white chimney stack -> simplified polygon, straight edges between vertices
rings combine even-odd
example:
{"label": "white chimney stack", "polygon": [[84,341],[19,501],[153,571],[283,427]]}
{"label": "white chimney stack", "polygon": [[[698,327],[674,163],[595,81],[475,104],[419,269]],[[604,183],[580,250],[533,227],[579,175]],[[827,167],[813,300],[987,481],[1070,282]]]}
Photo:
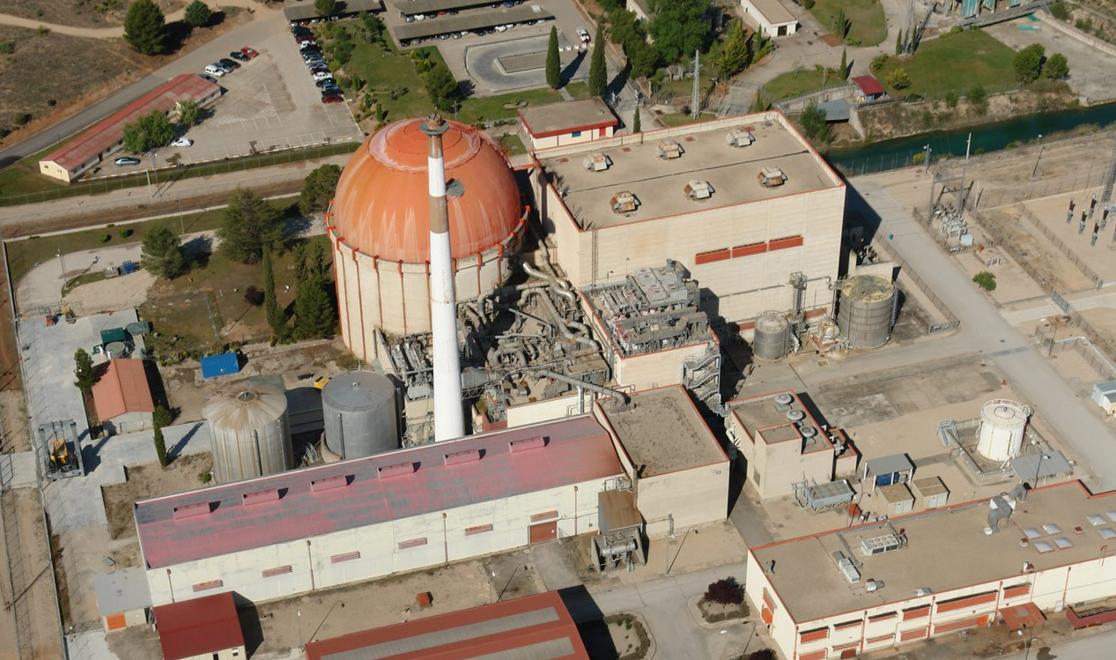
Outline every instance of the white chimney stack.
{"label": "white chimney stack", "polygon": [[428,171],[430,250],[430,299],[433,341],[434,381],[434,429],[436,442],[459,438],[465,434],[457,326],[456,299],[446,196],[446,183],[442,144],[442,136],[448,128],[444,120],[434,113],[421,127],[428,138]]}

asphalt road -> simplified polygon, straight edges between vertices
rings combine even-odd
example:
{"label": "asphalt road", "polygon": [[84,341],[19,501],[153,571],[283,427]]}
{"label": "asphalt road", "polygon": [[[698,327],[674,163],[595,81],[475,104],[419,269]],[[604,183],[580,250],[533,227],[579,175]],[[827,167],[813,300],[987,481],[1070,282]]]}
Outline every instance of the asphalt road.
{"label": "asphalt road", "polygon": [[231,50],[237,50],[279,30],[285,30],[287,24],[280,10],[256,10],[250,21],[234,28],[221,36],[133,83],[101,101],[22,141],[0,150],[0,169],[28,156],[42,150],[70,135],[102,119],[178,74],[186,72],[201,72],[207,64],[228,54]]}

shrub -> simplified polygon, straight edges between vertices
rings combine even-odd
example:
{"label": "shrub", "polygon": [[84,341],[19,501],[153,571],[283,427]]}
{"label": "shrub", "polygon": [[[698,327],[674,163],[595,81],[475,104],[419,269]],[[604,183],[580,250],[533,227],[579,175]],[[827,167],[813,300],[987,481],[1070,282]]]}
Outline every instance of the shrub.
{"label": "shrub", "polygon": [[1060,20],[1065,21],[1070,18],[1070,11],[1063,0],[1055,0],[1049,7],[1050,13],[1056,18]]}
{"label": "shrub", "polygon": [[904,68],[900,67],[897,67],[888,74],[886,82],[890,86],[897,90],[901,90],[910,86],[911,80]]}
{"label": "shrub", "polygon": [[993,273],[986,271],[981,271],[975,275],[972,279],[979,287],[989,292],[994,291],[997,287],[996,277]]}
{"label": "shrub", "polygon": [[15,40],[5,40],[0,42],[0,54],[10,54],[14,53],[15,49]]}
{"label": "shrub", "polygon": [[1052,80],[1060,80],[1066,78],[1069,74],[1069,67],[1066,57],[1060,53],[1055,53],[1046,61],[1043,67],[1043,76]]}
{"label": "shrub", "polygon": [[17,126],[21,126],[25,125],[31,121],[32,117],[31,113],[23,112],[15,114],[14,121]]}
{"label": "shrub", "polygon": [[716,581],[707,586],[707,590],[703,596],[704,600],[724,605],[737,605],[742,603],[744,599],[744,590],[742,585],[733,577],[728,577]]}
{"label": "shrub", "polygon": [[812,9],[815,5],[815,0],[802,0],[801,4],[806,10]]}
{"label": "shrub", "polygon": [[105,233],[107,234],[103,234],[100,238],[100,242],[105,243],[110,242],[112,238],[111,234]]}
{"label": "shrub", "polygon": [[873,58],[870,64],[870,70],[874,73],[879,71],[888,60],[888,55],[881,53]]}
{"label": "shrub", "polygon": [[956,108],[959,101],[959,97],[957,93],[953,91],[949,91],[945,96],[945,102],[949,108]]}
{"label": "shrub", "polygon": [[261,306],[264,302],[265,296],[263,291],[254,286],[250,286],[245,290],[244,298],[247,303],[255,307]]}
{"label": "shrub", "polygon": [[1016,80],[1024,84],[1032,82],[1038,78],[1041,72],[1045,54],[1045,48],[1040,44],[1032,44],[1018,51],[1015,56],[1013,62],[1013,67],[1015,72]]}
{"label": "shrub", "polygon": [[119,232],[121,237],[126,238],[131,237],[134,233],[134,229],[130,228],[124,228]]}

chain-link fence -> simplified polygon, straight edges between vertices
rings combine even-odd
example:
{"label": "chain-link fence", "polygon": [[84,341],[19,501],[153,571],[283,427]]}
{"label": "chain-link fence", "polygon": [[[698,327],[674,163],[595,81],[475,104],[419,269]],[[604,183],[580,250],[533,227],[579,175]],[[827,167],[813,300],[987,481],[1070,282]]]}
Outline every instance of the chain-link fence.
{"label": "chain-link fence", "polygon": [[1107,167],[1095,164],[1065,176],[1041,179],[993,190],[979,188],[972,196],[974,208],[988,209],[1023,202],[1029,200],[1098,187],[1103,185]]}
{"label": "chain-link fence", "polygon": [[78,196],[102,194],[120,189],[142,187],[151,183],[163,183],[190,178],[215,175],[302,161],[311,159],[352,152],[357,146],[357,142],[348,141],[267,153],[213,162],[182,166],[121,176],[88,181],[44,191],[0,196],[0,206],[12,206],[35,203]]}

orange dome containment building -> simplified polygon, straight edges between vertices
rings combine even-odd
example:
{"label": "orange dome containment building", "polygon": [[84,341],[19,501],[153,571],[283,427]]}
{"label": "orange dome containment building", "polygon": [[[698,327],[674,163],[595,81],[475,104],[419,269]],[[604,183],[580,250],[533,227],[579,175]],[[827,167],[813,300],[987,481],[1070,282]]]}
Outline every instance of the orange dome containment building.
{"label": "orange dome containment building", "polygon": [[[430,255],[427,159],[428,138],[422,131],[422,119],[409,119],[387,125],[360,147],[346,165],[326,220],[334,255],[341,327],[344,340],[352,352],[366,361],[375,357],[375,329],[396,335],[430,331]],[[458,300],[468,300],[488,293],[503,283],[509,271],[507,260],[516,249],[524,227],[525,215],[515,178],[504,156],[488,138],[470,126],[450,121],[442,139],[444,155],[451,248]]]}

